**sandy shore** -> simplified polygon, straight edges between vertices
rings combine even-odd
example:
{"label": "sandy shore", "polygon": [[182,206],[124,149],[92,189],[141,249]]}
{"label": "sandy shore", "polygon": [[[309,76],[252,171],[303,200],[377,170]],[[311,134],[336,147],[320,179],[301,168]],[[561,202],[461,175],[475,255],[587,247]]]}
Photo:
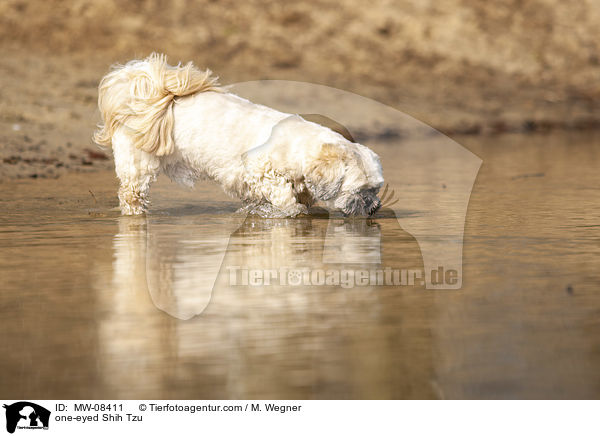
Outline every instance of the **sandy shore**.
{"label": "sandy shore", "polygon": [[447,134],[493,134],[544,130],[596,128],[600,123],[600,67],[597,55],[600,14],[584,1],[576,6],[552,2],[528,1],[505,6],[464,0],[445,0],[426,7],[416,0],[405,0],[392,5],[379,0],[366,9],[353,0],[340,3],[324,1],[300,2],[285,6],[276,2],[192,2],[184,0],[169,3],[169,7],[150,1],[123,5],[115,1],[73,3],[6,0],[0,7],[0,180],[18,177],[57,177],[69,171],[88,171],[111,168],[110,150],[100,150],[90,139],[98,120],[96,84],[112,64],[158,51],[169,54],[171,62],[192,60],[199,66],[212,68],[225,84],[261,79],[287,79],[323,84],[370,97],[403,111]]}

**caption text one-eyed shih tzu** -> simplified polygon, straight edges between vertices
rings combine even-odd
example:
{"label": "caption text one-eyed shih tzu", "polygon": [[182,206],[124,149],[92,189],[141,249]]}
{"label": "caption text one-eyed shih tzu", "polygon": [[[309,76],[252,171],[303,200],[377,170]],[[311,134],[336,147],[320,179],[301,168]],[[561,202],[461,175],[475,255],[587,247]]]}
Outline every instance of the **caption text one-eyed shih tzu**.
{"label": "caption text one-eyed shih tzu", "polygon": [[350,141],[329,128],[306,120],[297,115],[285,113],[252,102],[227,92],[219,86],[209,70],[200,71],[191,64],[170,66],[163,55],[153,54],[144,60],[135,60],[116,67],[102,79],[99,88],[99,107],[103,121],[93,139],[100,145],[112,146],[117,176],[120,180],[119,196],[121,213],[130,215],[145,213],[149,204],[149,187],[161,170],[181,185],[193,186],[196,180],[208,178],[217,182],[226,193],[242,200],[246,209],[270,217],[292,217],[304,212],[319,200],[328,208],[339,210],[346,215],[371,215],[382,205],[377,195],[384,181],[379,157],[367,147]]}

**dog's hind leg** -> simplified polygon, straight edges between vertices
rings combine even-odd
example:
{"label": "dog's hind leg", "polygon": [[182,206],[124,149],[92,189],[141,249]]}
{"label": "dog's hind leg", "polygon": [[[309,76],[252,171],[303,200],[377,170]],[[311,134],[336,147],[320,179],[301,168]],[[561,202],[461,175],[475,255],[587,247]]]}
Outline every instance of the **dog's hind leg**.
{"label": "dog's hind leg", "polygon": [[120,186],[118,194],[120,205],[120,209],[123,215],[137,215],[145,213],[149,205],[149,191],[151,183],[156,179],[160,169],[160,159],[154,155],[135,148],[127,136],[121,132],[116,132],[112,142],[116,173],[120,181]]}

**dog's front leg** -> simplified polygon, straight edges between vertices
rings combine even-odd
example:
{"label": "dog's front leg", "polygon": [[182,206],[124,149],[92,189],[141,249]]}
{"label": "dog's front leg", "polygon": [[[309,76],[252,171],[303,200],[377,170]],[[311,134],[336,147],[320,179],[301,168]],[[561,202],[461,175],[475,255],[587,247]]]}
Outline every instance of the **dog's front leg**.
{"label": "dog's front leg", "polygon": [[272,173],[268,174],[261,173],[260,176],[251,177],[250,186],[252,185],[251,194],[246,200],[246,204],[241,210],[267,218],[275,218],[294,217],[300,214],[307,213],[308,209],[306,205],[302,204],[298,201],[297,195],[292,182],[281,176],[276,176]]}
{"label": "dog's front leg", "polygon": [[266,199],[274,208],[273,215],[277,215],[281,217],[293,217],[299,214],[306,213],[308,209],[305,205],[298,202],[297,194],[294,189],[293,183],[284,177],[273,177],[264,179],[263,192]]}

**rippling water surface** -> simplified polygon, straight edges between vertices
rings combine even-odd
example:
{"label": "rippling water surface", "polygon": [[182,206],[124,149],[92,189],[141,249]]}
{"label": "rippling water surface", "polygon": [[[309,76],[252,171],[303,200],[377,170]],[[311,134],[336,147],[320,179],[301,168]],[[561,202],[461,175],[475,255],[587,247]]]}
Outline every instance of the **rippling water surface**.
{"label": "rippling water surface", "polygon": [[[458,138],[460,142],[483,160],[472,192],[464,228],[462,287],[457,290],[433,290],[417,279],[413,285],[343,285],[345,271],[396,269],[423,271],[427,238],[418,240],[409,230],[438,228],[437,234],[446,234],[441,220],[430,213],[429,205],[461,200],[452,190],[464,171],[460,159],[447,161],[449,171],[435,181],[436,190],[415,182],[420,169],[397,159],[398,147],[385,142],[372,145],[383,158],[386,179],[400,200],[395,210],[385,209],[372,219],[331,219],[323,209],[296,219],[265,219],[234,214],[240,204],[224,196],[217,187],[202,182],[195,191],[186,191],[163,179],[152,192],[153,212],[145,217],[121,217],[115,210],[116,182],[112,173],[78,174],[57,179],[7,182],[0,185],[0,257],[1,291],[0,394],[6,398],[563,398],[600,398],[600,158],[598,135],[557,133],[545,135]],[[295,285],[305,271],[322,271],[310,278],[312,286]],[[326,272],[341,273],[335,286],[324,281]],[[269,285],[253,286],[259,278],[263,284],[270,273]]]}

